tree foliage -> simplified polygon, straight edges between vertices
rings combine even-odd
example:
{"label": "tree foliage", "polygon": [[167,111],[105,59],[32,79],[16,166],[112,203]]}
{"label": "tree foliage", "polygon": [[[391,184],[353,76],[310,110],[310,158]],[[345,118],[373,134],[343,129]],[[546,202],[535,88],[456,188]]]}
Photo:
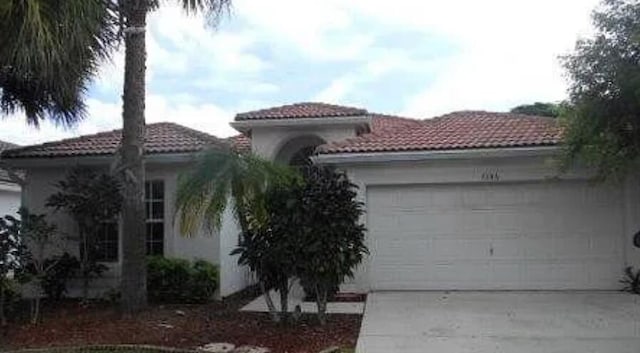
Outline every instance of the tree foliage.
{"label": "tree foliage", "polygon": [[286,319],[288,293],[291,281],[298,278],[308,292],[316,298],[320,323],[325,323],[327,301],[338,289],[345,279],[353,276],[356,266],[361,263],[367,251],[364,241],[364,227],[360,221],[363,211],[363,204],[356,200],[356,186],[349,181],[345,174],[329,168],[310,166],[305,168],[303,182],[271,188],[265,195],[266,218],[261,222],[251,223],[239,247],[232,254],[240,254],[239,263],[250,267],[265,289],[275,288],[281,295],[281,313],[275,317],[279,320]]}
{"label": "tree foliage", "polygon": [[564,66],[571,80],[570,93],[570,104],[562,116],[566,131],[565,165],[578,162],[594,167],[601,178],[619,178],[636,166],[637,160],[640,153],[640,3],[634,0],[604,0],[601,5],[593,14],[593,22],[597,31],[592,38],[579,40],[573,53],[563,58]]}
{"label": "tree foliage", "polygon": [[118,17],[108,0],[5,0],[0,3],[0,112],[10,114],[19,111],[24,111],[28,123],[37,126],[43,119],[66,125],[71,125],[86,115],[84,97],[91,79],[97,74],[99,64],[109,57],[118,44]]}
{"label": "tree foliage", "polygon": [[511,113],[515,113],[520,114],[536,116],[552,117],[555,118],[560,115],[560,108],[559,104],[549,103],[536,102],[532,104],[519,105],[510,110]]}
{"label": "tree foliage", "polygon": [[313,166],[306,169],[304,186],[301,199],[301,204],[296,213],[304,220],[301,232],[302,245],[298,252],[298,261],[297,274],[306,291],[315,294],[320,322],[324,324],[328,298],[334,294],[346,278],[352,278],[356,267],[368,252],[365,242],[365,229],[360,219],[363,214],[363,203],[356,200],[357,188],[344,173],[327,168]]}
{"label": "tree foliage", "polygon": [[[239,246],[230,254],[239,255],[237,263],[248,267],[257,277],[274,321],[286,321],[288,314],[288,303],[291,280],[297,275],[297,269],[302,241],[300,230],[304,227],[303,220],[300,215],[301,197],[299,184],[293,183],[288,185],[277,185],[270,187],[264,196],[264,216],[254,217],[249,213],[247,231],[243,232]],[[280,312],[277,314],[270,295],[270,289],[274,289],[280,294]]]}
{"label": "tree foliage", "polygon": [[288,167],[271,162],[251,154],[238,153],[229,149],[216,148],[206,151],[200,155],[193,167],[180,176],[178,183],[176,209],[179,216],[181,233],[187,235],[192,235],[203,228],[213,233],[220,228],[223,214],[227,206],[231,206],[235,217],[243,231],[247,230],[250,216],[255,222],[265,219],[265,194],[270,186],[288,185],[297,178],[297,174]]}
{"label": "tree foliage", "polygon": [[177,192],[176,211],[179,217],[180,230],[183,235],[194,235],[200,228],[212,232],[220,229],[224,212],[228,207],[232,208],[234,216],[240,226],[242,236],[241,247],[248,249],[256,249],[256,251],[246,253],[241,262],[250,266],[258,275],[265,297],[274,319],[279,319],[268,292],[280,279],[270,277],[274,273],[268,260],[253,262],[266,254],[260,250],[269,244],[258,235],[267,219],[266,194],[272,188],[293,184],[299,175],[288,167],[271,162],[254,155],[238,153],[230,149],[211,149],[201,154],[193,167],[179,177]]}
{"label": "tree foliage", "polygon": [[[7,0],[0,2],[0,113],[9,114],[19,111],[25,112],[27,122],[34,125],[45,119],[70,126],[85,116],[84,97],[88,84],[97,72],[98,64],[111,56],[121,42],[125,42],[125,59],[123,99],[123,131],[120,152],[121,162],[118,169],[123,177],[126,198],[123,206],[122,223],[127,235],[123,240],[122,277],[123,307],[128,314],[146,306],[144,243],[145,239],[143,191],[144,179],[143,163],[145,127],[145,83],[146,57],[145,38],[147,15],[169,1],[147,0]],[[213,26],[230,6],[232,0],[173,0],[188,14],[202,13]]]}
{"label": "tree foliage", "polygon": [[9,274],[20,269],[24,266],[24,261],[26,249],[19,235],[20,221],[11,215],[7,215],[0,219],[0,325],[6,326],[5,303],[7,302],[6,295],[9,285]]}
{"label": "tree foliage", "polygon": [[92,254],[94,250],[95,239],[105,223],[116,222],[121,209],[123,197],[119,180],[110,174],[102,173],[86,167],[77,167],[69,171],[64,180],[58,181],[55,185],[58,191],[47,198],[47,206],[59,210],[63,210],[72,217],[78,226],[79,238],[81,246],[81,272],[83,279],[83,295],[86,300],[88,296],[88,287],[90,279],[105,270],[94,261]]}
{"label": "tree foliage", "polygon": [[46,257],[61,251],[60,249],[59,239],[56,226],[47,222],[46,215],[31,213],[27,208],[21,208],[19,212],[20,217],[20,221],[16,223],[17,227],[12,227],[11,231],[15,237],[20,238],[24,244],[28,247],[28,252],[27,256],[29,269],[28,273],[29,279],[37,293],[33,293],[31,312],[31,322],[34,324],[39,321],[41,306],[41,299],[44,292],[44,288],[46,280],[59,262],[57,261],[52,261]]}

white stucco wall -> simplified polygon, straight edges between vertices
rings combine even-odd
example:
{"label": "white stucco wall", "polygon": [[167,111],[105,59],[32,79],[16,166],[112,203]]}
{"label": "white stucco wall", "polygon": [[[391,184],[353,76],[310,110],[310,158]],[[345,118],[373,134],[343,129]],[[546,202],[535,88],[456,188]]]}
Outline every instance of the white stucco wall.
{"label": "white stucco wall", "polygon": [[[377,163],[370,163],[355,165],[341,165],[355,184],[359,186],[358,198],[362,201],[366,201],[367,187],[385,185],[410,185],[476,183],[509,183],[547,180],[555,178],[585,180],[590,175],[583,171],[574,171],[560,176],[552,158],[543,156],[518,157],[430,160],[416,161]],[[640,185],[635,178],[622,185],[610,185],[606,187],[623,188],[621,194],[627,197],[623,200],[616,200],[614,207],[619,207],[623,203],[626,211],[624,236],[625,240],[624,248],[626,264],[639,266],[640,262],[640,250],[632,247],[632,238],[634,233],[640,229]],[[345,284],[341,290],[348,291],[367,292],[370,288],[368,276],[369,258],[359,267],[355,279]],[[482,177],[488,173],[499,174],[499,180],[487,181]],[[584,215],[585,219],[597,219],[598,214]],[[362,221],[367,223],[366,213]],[[370,247],[370,239],[366,238]]]}
{"label": "white stucco wall", "polygon": [[234,217],[232,211],[232,206],[229,206],[225,212],[223,218],[222,226],[219,234],[220,240],[220,296],[225,297],[243,289],[255,282],[249,270],[246,266],[242,266],[238,265],[238,256],[232,256],[231,253],[238,245],[240,230]]}
{"label": "white stucco wall", "polygon": [[[164,231],[165,235],[164,250],[165,257],[177,257],[191,260],[202,259],[220,266],[220,238],[218,234],[209,234],[204,231],[192,237],[182,236],[179,231],[179,225],[175,218],[175,194],[178,176],[181,171],[189,166],[186,164],[174,163],[170,164],[151,164],[146,167],[146,180],[163,180],[165,185],[165,216]],[[76,227],[72,219],[62,212],[54,212],[45,206],[46,200],[55,190],[54,182],[63,179],[67,171],[71,166],[62,167],[33,168],[27,169],[25,186],[22,191],[24,204],[31,212],[47,214],[50,221],[58,227],[59,236],[54,253],[61,253],[65,251],[78,256],[78,242],[68,238],[76,236],[77,232]],[[118,285],[121,266],[122,245],[120,251],[119,261],[106,264],[110,269],[102,278],[94,283],[94,294],[98,295]]]}
{"label": "white stucco wall", "polygon": [[252,152],[267,159],[274,159],[287,142],[297,137],[310,135],[319,137],[326,142],[339,141],[356,136],[356,127],[349,125],[330,125],[326,126],[318,125],[313,126],[287,127],[262,127],[252,129]]}
{"label": "white stucco wall", "polygon": [[16,215],[16,213],[20,207],[21,203],[21,192],[20,188],[16,185],[4,185],[0,181],[0,217],[7,215]]}

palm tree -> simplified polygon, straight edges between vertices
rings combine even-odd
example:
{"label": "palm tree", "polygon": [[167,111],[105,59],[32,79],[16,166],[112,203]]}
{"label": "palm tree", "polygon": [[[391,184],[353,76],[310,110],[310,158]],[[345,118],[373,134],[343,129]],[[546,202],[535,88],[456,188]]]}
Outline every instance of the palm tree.
{"label": "palm tree", "polygon": [[[147,14],[160,6],[160,0],[119,0],[120,14],[124,21],[123,30],[125,38],[125,73],[123,97],[123,132],[120,155],[120,170],[124,176],[124,198],[122,218],[123,239],[122,280],[121,285],[123,309],[127,312],[135,312],[147,304],[145,250],[144,173],[143,161],[145,128],[145,82],[146,60],[145,35]],[[176,0],[188,14],[195,13],[203,13],[214,23],[230,5],[232,0]]]}
{"label": "palm tree", "polygon": [[100,1],[72,0],[29,0],[5,0],[0,3],[0,113],[8,115],[20,111],[25,112],[27,123],[36,126],[44,119],[68,126],[73,125],[85,116],[84,94],[100,63],[108,58],[118,44],[118,17],[115,11]]}
{"label": "palm tree", "polygon": [[[146,60],[145,36],[147,15],[169,1],[147,0],[3,0],[0,5],[0,111],[6,114],[21,110],[25,112],[28,123],[35,125],[45,119],[68,125],[76,123],[85,116],[83,99],[88,83],[95,73],[99,62],[110,56],[123,37],[125,46],[125,64],[123,98],[123,130],[118,171],[123,177],[124,199],[122,217],[123,228],[122,291],[122,304],[125,312],[132,313],[146,306],[144,183],[144,167],[143,162],[145,127],[145,82]],[[174,0],[187,14],[204,13],[211,23],[215,23],[230,5],[232,0]]]}
{"label": "palm tree", "polygon": [[[200,229],[205,228],[212,232],[220,229],[224,211],[229,206],[233,206],[233,214],[241,229],[242,234],[248,234],[251,226],[264,224],[267,216],[265,201],[265,196],[270,187],[281,186],[287,186],[300,180],[297,170],[265,160],[255,155],[244,153],[238,153],[232,150],[214,149],[202,154],[193,168],[181,176],[178,184],[176,206],[182,234],[192,235]],[[262,290],[270,311],[273,316],[276,310],[267,290],[265,283],[261,281]]]}
{"label": "palm tree", "polygon": [[239,153],[233,150],[217,148],[206,151],[199,156],[194,167],[180,176],[177,190],[176,205],[181,233],[187,235],[193,235],[203,227],[212,232],[220,229],[223,213],[231,201],[234,216],[243,233],[249,230],[250,219],[257,220],[264,219],[264,196],[270,186],[287,185],[298,180],[298,173],[294,170],[287,166],[278,164],[249,153]]}

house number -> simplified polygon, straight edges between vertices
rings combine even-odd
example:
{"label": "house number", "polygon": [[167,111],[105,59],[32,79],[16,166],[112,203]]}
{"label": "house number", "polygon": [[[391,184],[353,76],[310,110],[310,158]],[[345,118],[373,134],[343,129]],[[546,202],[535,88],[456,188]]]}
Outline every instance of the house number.
{"label": "house number", "polygon": [[486,169],[481,175],[481,180],[486,181],[499,181],[501,177],[500,172],[498,169]]}

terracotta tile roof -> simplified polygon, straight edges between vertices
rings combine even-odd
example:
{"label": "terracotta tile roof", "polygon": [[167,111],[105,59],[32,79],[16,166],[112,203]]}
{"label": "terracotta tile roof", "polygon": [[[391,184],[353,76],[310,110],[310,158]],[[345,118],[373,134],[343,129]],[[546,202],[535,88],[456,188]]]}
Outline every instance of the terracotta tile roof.
{"label": "terracotta tile roof", "polygon": [[495,113],[479,111],[462,111],[423,121],[419,124],[399,129],[377,131],[354,138],[321,146],[320,153],[386,152],[401,151],[438,150],[512,147],[557,145],[562,137],[562,131],[554,118],[537,117],[508,113]]}
{"label": "terracotta tile roof", "polygon": [[[394,129],[400,129],[421,124],[421,121],[413,119],[389,115],[379,114],[372,114],[371,130],[377,132],[386,131],[390,131]],[[224,139],[230,143],[232,147],[239,151],[244,152],[251,151],[251,138],[244,134],[239,134],[228,138]]]}
{"label": "terracotta tile roof", "polygon": [[19,147],[19,145],[4,141],[1,141],[0,139],[0,152],[5,151],[3,150],[11,149]]}
{"label": "terracotta tile roof", "polygon": [[[8,172],[4,169],[0,167],[0,183],[13,183],[13,182],[10,177]],[[6,150],[16,148],[20,146],[18,145],[0,140],[0,153],[1,153]]]}
{"label": "terracotta tile roof", "polygon": [[358,108],[334,105],[324,103],[306,102],[293,104],[247,112],[236,114],[235,121],[270,119],[284,119],[307,118],[338,117],[353,116],[359,116],[368,114],[367,110]]}
{"label": "terracotta tile roof", "polygon": [[230,142],[231,147],[237,151],[242,152],[250,152],[251,150],[251,138],[243,134],[239,134],[225,139],[229,144]]}
{"label": "terracotta tile roof", "polygon": [[[119,146],[121,138],[121,129],[105,132],[36,145],[9,150],[2,154],[2,158],[30,158],[82,156],[99,155],[109,155],[114,154]],[[195,152],[210,146],[226,146],[225,142],[211,135],[173,123],[160,123],[148,124],[146,130],[145,151],[149,154],[178,153]]]}
{"label": "terracotta tile roof", "polygon": [[409,118],[390,115],[380,114],[373,114],[371,124],[371,132],[380,133],[385,132],[389,132],[393,130],[416,126],[421,124],[423,121]]}

